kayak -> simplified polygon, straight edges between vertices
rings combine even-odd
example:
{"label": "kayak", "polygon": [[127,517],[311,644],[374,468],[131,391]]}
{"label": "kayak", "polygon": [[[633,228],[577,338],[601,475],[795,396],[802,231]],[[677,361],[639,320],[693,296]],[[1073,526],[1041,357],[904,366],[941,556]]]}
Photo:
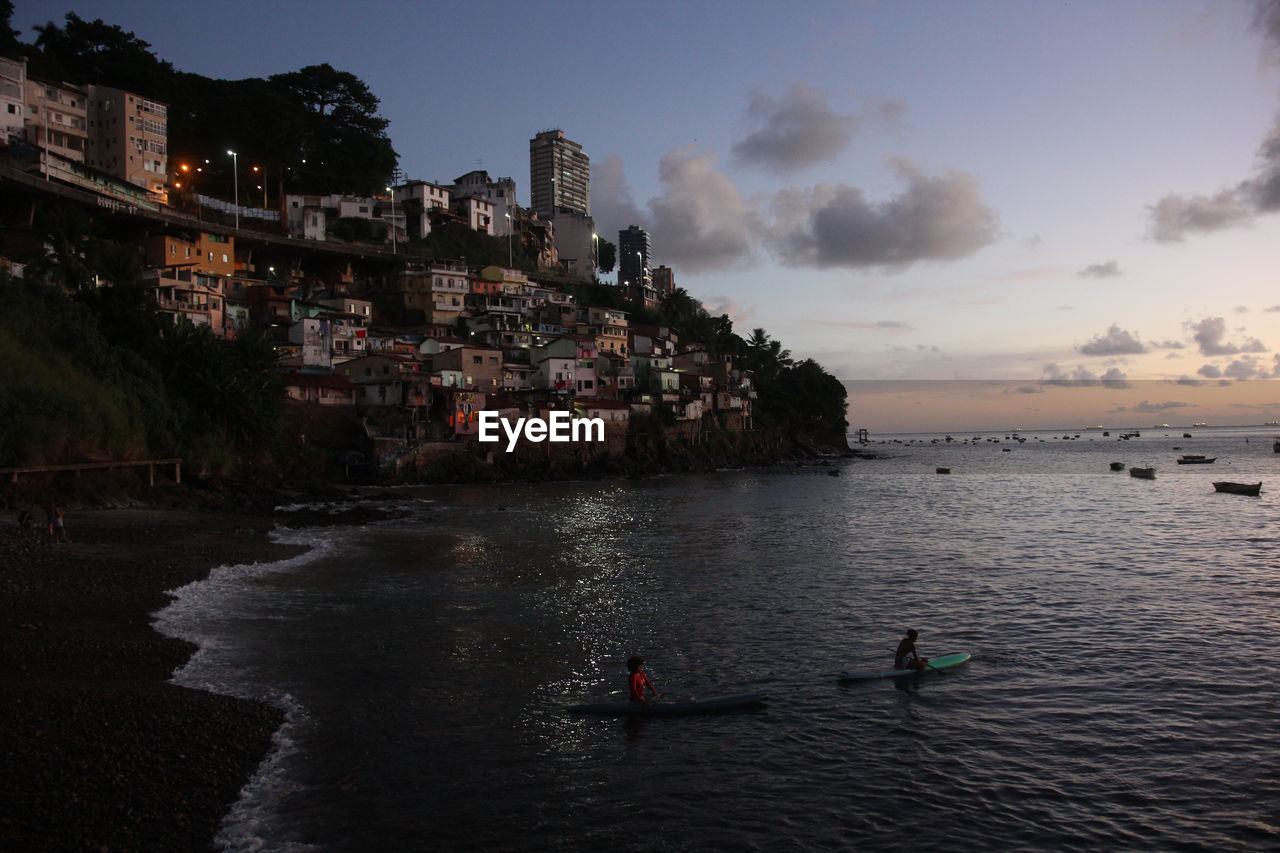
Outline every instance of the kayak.
{"label": "kayak", "polygon": [[708,698],[670,701],[652,701],[648,705],[630,702],[595,703],[571,706],[568,711],[575,713],[609,716],[676,716],[688,714],[727,711],[763,706],[768,695],[752,693]]}
{"label": "kayak", "polygon": [[[841,673],[837,678],[841,681],[852,681],[905,676],[921,674],[915,669],[896,669],[884,671],[859,673]],[[959,665],[969,660],[971,655],[967,653],[957,653],[930,659],[924,671],[926,673],[936,670],[940,670]]]}

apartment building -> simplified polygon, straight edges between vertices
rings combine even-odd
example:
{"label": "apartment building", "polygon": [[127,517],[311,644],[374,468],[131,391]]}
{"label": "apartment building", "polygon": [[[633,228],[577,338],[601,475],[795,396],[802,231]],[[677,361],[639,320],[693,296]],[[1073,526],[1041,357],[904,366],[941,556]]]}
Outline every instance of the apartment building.
{"label": "apartment building", "polygon": [[88,133],[89,145],[85,163],[91,167],[115,176],[146,190],[161,201],[166,198],[167,162],[167,105],[124,90],[105,86],[91,85],[87,87],[88,102]]}
{"label": "apartment building", "polygon": [[452,202],[452,194],[450,188],[438,184],[416,180],[393,187],[392,192],[398,215],[403,216],[405,238],[410,241],[420,239],[431,233],[431,216],[436,213],[449,210]]}
{"label": "apartment building", "polygon": [[619,232],[617,253],[618,271],[618,284],[629,300],[649,308],[655,307],[657,303],[657,293],[654,287],[651,265],[651,242],[648,233],[640,227],[633,225]]}
{"label": "apartment building", "polygon": [[7,143],[10,138],[23,139],[26,110],[26,62],[0,57],[0,143]]}
{"label": "apartment building", "polygon": [[585,216],[590,215],[589,194],[589,158],[582,150],[581,145],[566,138],[562,130],[555,129],[538,133],[530,142],[531,207],[541,218],[550,219],[560,210],[574,211]]}
{"label": "apartment building", "polygon": [[84,87],[27,77],[25,83],[26,113],[24,123],[24,134],[27,142],[65,159],[77,163],[85,163],[88,144],[88,95]]}
{"label": "apartment building", "polygon": [[504,177],[492,181],[487,172],[482,170],[476,170],[456,178],[450,194],[454,200],[476,198],[487,201],[491,207],[490,214],[492,220],[490,233],[501,236],[518,232],[517,215],[516,186],[512,178]]}

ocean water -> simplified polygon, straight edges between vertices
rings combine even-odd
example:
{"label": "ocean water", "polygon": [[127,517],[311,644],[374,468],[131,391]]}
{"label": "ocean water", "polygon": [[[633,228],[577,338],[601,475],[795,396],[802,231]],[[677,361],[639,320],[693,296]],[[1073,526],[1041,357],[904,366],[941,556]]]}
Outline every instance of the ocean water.
{"label": "ocean water", "polygon": [[[225,567],[188,588],[158,617],[160,630],[201,643],[177,682],[275,702],[289,712],[275,748],[222,827],[216,844],[232,851],[755,850],[1280,850],[1280,454],[1272,453],[1273,430],[1145,430],[1129,442],[1089,433],[1025,433],[1025,443],[994,435],[947,444],[920,437],[868,447],[882,458],[630,481],[440,488],[425,500],[402,502],[410,517],[354,527],[278,532],[279,539],[314,544],[310,554],[272,567]],[[637,722],[568,715],[567,705],[621,696],[628,654],[641,653],[658,688],[674,697],[763,692],[771,697],[763,710]],[[918,628],[923,654],[972,653],[964,666],[915,678],[840,684],[838,672],[885,668],[907,627]],[[1219,479],[1265,483],[1260,498],[1214,493]],[[1157,467],[1154,482],[1107,470],[1112,460]],[[1182,452],[1217,456],[1212,465],[1176,465]]]}

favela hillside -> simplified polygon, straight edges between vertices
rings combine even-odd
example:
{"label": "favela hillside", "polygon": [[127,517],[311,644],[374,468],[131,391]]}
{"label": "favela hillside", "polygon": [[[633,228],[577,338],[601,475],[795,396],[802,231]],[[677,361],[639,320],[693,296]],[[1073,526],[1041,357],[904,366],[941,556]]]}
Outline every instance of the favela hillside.
{"label": "favela hillside", "polygon": [[529,188],[478,169],[444,184],[401,175],[376,96],[356,77],[323,64],[264,79],[217,80],[179,71],[121,28],[67,14],[64,26],[47,25],[33,45],[11,40],[0,57],[5,99],[14,102],[0,147],[0,460],[11,489],[50,482],[64,466],[112,465],[116,479],[140,475],[122,464],[171,458],[187,483],[272,487],[328,483],[421,483],[645,474],[702,470],[848,452],[845,387],[811,359],[799,359],[761,327],[743,334],[676,283],[678,271],[652,262],[659,249],[640,224],[619,232],[616,243],[596,233],[588,202],[589,156],[561,130],[535,132],[530,139]]}

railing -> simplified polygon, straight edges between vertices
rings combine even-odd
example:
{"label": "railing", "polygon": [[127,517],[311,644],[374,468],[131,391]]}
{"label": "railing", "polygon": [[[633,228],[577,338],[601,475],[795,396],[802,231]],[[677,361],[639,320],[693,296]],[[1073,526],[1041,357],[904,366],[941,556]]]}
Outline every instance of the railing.
{"label": "railing", "polygon": [[88,462],[56,465],[10,468],[0,468],[0,475],[9,475],[11,482],[17,482],[20,474],[54,473],[72,471],[77,475],[86,470],[106,470],[118,468],[140,467],[144,466],[148,467],[149,485],[155,486],[155,468],[159,465],[174,465],[174,482],[181,484],[181,459],[154,459],[148,460],[102,462]]}

